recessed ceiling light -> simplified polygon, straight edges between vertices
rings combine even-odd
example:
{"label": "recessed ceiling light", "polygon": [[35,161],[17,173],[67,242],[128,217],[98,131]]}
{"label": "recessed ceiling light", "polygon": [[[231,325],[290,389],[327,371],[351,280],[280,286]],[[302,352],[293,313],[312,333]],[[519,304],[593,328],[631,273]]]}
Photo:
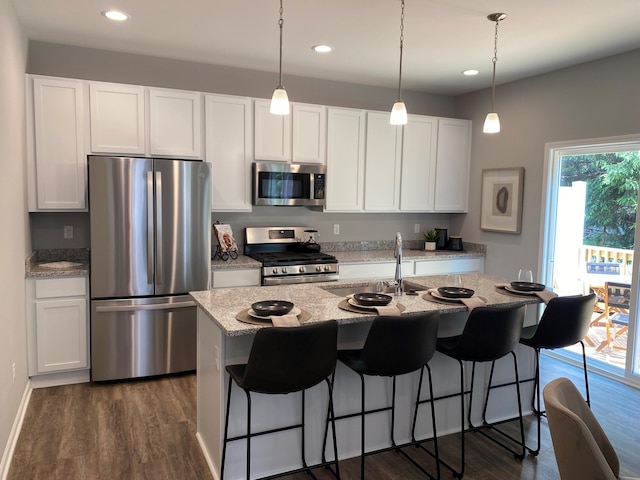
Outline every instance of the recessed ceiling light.
{"label": "recessed ceiling light", "polygon": [[109,10],[101,12],[102,15],[111,20],[116,21],[124,21],[128,19],[129,19],[129,15],[123,12],[116,10]]}
{"label": "recessed ceiling light", "polygon": [[474,69],[463,70],[462,74],[466,76],[474,76],[479,74],[479,71],[475,69]]}
{"label": "recessed ceiling light", "polygon": [[311,47],[313,51],[317,52],[318,53],[327,53],[333,51],[333,47],[323,44],[318,44],[320,45],[315,45]]}

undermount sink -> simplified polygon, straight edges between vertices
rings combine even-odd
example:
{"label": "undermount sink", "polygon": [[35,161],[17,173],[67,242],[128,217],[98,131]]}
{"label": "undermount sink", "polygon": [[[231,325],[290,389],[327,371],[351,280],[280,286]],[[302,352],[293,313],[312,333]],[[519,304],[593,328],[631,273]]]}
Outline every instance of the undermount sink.
{"label": "undermount sink", "polygon": [[39,264],[39,267],[47,269],[64,269],[77,268],[82,266],[82,263],[78,262],[63,261],[54,262],[44,263]]}
{"label": "undermount sink", "polygon": [[[346,297],[351,294],[372,292],[372,291],[368,283],[346,286],[326,287],[322,287],[323,290],[340,297]],[[422,291],[426,289],[420,285],[405,281],[403,289],[405,292],[409,290]],[[384,293],[394,293],[396,287],[385,287],[383,294]]]}

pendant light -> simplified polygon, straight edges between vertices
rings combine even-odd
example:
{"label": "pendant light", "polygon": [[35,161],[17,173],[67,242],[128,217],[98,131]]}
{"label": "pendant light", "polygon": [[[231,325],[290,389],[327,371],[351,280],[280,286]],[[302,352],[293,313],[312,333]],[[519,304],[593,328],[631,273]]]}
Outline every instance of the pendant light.
{"label": "pendant light", "polygon": [[280,7],[279,11],[280,17],[278,22],[280,35],[279,48],[279,83],[273,94],[270,107],[270,113],[278,115],[288,115],[290,112],[290,106],[287,94],[282,84],[282,50],[283,40],[282,42],[283,34],[283,1],[280,0]]}
{"label": "pendant light", "polygon": [[403,35],[404,27],[404,16],[405,0],[401,0],[401,11],[400,34],[400,54],[399,69],[398,90],[397,99],[392,108],[390,119],[390,124],[395,125],[403,125],[407,124],[407,111],[404,103],[401,98],[402,63],[403,47],[404,33]]}
{"label": "pendant light", "polygon": [[490,111],[487,115],[484,123],[483,132],[486,133],[500,133],[500,123],[498,115],[495,111],[494,102],[495,104],[495,83],[496,85],[495,77],[497,58],[498,27],[500,21],[504,20],[508,16],[504,13],[493,13],[487,16],[487,19],[495,23],[494,48],[494,55],[492,59],[493,67],[492,87],[491,106]]}

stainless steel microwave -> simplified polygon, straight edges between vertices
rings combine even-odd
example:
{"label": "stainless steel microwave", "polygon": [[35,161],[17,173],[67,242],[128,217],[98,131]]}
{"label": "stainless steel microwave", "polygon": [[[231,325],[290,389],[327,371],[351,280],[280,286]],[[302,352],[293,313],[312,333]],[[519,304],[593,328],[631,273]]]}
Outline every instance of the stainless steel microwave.
{"label": "stainless steel microwave", "polygon": [[326,167],[322,165],[312,165],[254,162],[252,167],[253,181],[253,205],[302,206],[325,206]]}

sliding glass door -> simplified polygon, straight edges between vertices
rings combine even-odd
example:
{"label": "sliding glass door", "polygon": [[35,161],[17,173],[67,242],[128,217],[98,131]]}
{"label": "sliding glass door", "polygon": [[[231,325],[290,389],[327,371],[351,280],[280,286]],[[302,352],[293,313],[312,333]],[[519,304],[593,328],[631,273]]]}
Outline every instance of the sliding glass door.
{"label": "sliding glass door", "polygon": [[[622,378],[627,382],[640,385],[640,356],[637,330],[638,292],[637,272],[640,259],[634,252],[639,244],[637,227],[638,183],[640,176],[640,136],[576,142],[548,144],[545,174],[546,193],[544,206],[541,266],[542,279],[560,295],[595,292],[597,297],[588,334],[584,339],[591,366],[610,375]],[[562,350],[561,354],[569,359],[576,358],[580,351],[578,346]]]}

